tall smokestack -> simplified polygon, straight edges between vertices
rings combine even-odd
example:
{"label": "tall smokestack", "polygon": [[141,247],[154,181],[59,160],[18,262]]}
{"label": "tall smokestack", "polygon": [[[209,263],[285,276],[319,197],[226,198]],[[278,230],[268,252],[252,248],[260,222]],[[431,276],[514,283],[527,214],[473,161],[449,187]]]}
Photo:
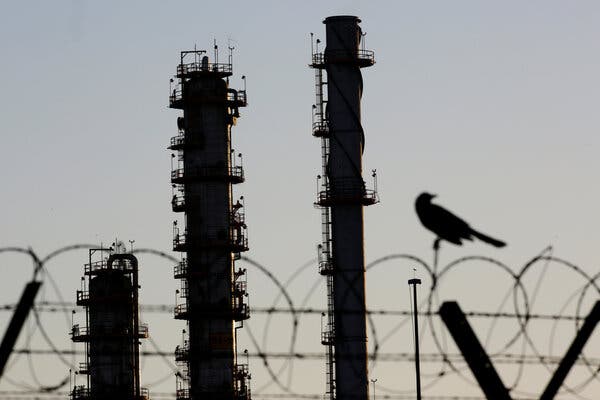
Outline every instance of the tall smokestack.
{"label": "tall smokestack", "polygon": [[183,51],[177,69],[176,80],[171,88],[170,107],[184,111],[177,121],[179,134],[171,139],[172,161],[173,211],[185,213],[183,223],[174,223],[174,250],[182,253],[181,261],[175,268],[175,278],[181,279],[180,298],[175,308],[175,318],[187,321],[187,337],[176,350],[176,359],[183,367],[183,373],[178,377],[177,396],[178,400],[240,400],[250,398],[247,365],[237,363],[236,330],[249,316],[246,301],[245,270],[234,270],[234,262],[242,252],[248,250],[244,215],[243,198],[233,201],[232,185],[244,182],[241,154],[236,154],[231,148],[231,127],[239,116],[239,108],[246,106],[246,91],[229,89],[229,78],[232,74],[231,52],[226,63],[218,63],[218,50],[215,45],[212,62],[205,50]]}
{"label": "tall smokestack", "polygon": [[[359,18],[352,16],[333,16],[325,19],[326,31],[326,47],[323,53],[313,46],[313,58],[311,66],[316,70],[317,101],[313,118],[313,135],[322,138],[323,171],[320,179],[322,186],[316,202],[322,209],[323,242],[320,246],[320,272],[327,277],[328,295],[327,331],[322,334],[322,342],[328,347],[328,395],[339,400],[353,399],[368,400],[368,390],[365,282],[363,219],[363,206],[376,203],[378,199],[375,191],[366,189],[362,174],[362,156],[364,145],[364,132],[361,124],[360,103],[363,89],[360,68],[374,65],[374,53],[360,48],[362,36]],[[326,80],[322,75],[322,71],[326,71]]]}

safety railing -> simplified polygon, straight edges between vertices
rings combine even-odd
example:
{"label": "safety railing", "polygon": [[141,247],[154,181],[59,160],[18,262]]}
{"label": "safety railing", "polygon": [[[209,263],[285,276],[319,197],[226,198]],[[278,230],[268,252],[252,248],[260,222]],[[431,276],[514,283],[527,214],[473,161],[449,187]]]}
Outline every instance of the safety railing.
{"label": "safety railing", "polygon": [[202,73],[215,72],[221,74],[229,75],[232,74],[232,64],[226,63],[195,62],[190,63],[179,64],[177,67],[177,77],[184,77],[189,74],[198,73]]}
{"label": "safety railing", "polygon": [[325,137],[329,135],[329,127],[327,122],[325,121],[315,121],[313,124],[313,136],[318,137]]}
{"label": "safety railing", "polygon": [[[77,324],[72,327],[71,334],[72,340],[76,342],[89,340],[92,334],[96,336],[130,336],[132,330],[126,327],[119,327],[99,325],[94,326],[94,331],[92,332],[89,327]],[[149,334],[149,329],[147,324],[139,324],[136,338],[147,338]]]}
{"label": "safety railing", "polygon": [[339,49],[337,50],[328,50],[323,53],[314,53],[312,57],[312,62],[311,66],[315,68],[323,68],[326,64],[333,63],[348,63],[357,65],[361,67],[369,66],[375,63],[374,51],[370,50],[364,50],[360,49],[352,50]]}
{"label": "safety railing", "polygon": [[188,314],[188,304],[186,303],[182,303],[177,305],[174,307],[174,315],[175,319],[186,319]]}
{"label": "safety railing", "polygon": [[79,362],[78,367],[78,373],[81,374],[87,374],[90,372],[89,365],[87,362]]}
{"label": "safety railing", "polygon": [[180,212],[185,210],[185,198],[184,194],[174,194],[171,201],[172,206],[172,210],[175,212]]}
{"label": "safety railing", "polygon": [[234,400],[246,400],[251,398],[250,392],[249,377],[250,379],[249,369],[247,364],[236,364],[234,367]]}
{"label": "safety railing", "polygon": [[186,388],[176,389],[176,399],[179,400],[190,400],[190,389]]}
{"label": "safety railing", "polygon": [[334,344],[335,335],[333,330],[328,329],[321,332],[321,342],[323,345],[327,345]]}
{"label": "safety railing", "polygon": [[353,178],[340,178],[334,179],[330,178],[324,190],[318,192],[315,204],[321,206],[331,206],[337,204],[355,204],[370,205],[379,202],[378,192],[374,189],[366,189],[364,181],[358,181]]}
{"label": "safety railing", "polygon": [[85,400],[90,398],[91,394],[90,389],[83,385],[77,385],[72,390],[70,395],[72,400]]}
{"label": "safety railing", "polygon": [[245,90],[236,90],[230,89],[227,93],[227,100],[230,106],[237,107],[245,107],[247,104],[247,95]]}
{"label": "safety railing", "polygon": [[184,146],[185,142],[185,135],[183,134],[178,134],[178,135],[171,137],[170,142],[169,149],[170,149],[174,150],[179,149]]}
{"label": "safety railing", "polygon": [[327,251],[320,249],[319,253],[318,254],[318,263],[319,273],[322,275],[330,275],[332,274],[334,269],[332,259],[330,253]]}
{"label": "safety railing", "polygon": [[175,360],[176,362],[180,362],[187,361],[189,356],[189,343],[187,340],[180,346],[176,346],[175,353]]}
{"label": "safety railing", "polygon": [[146,400],[150,399],[150,394],[149,389],[145,388],[140,388],[140,393],[139,400]]}
{"label": "safety railing", "polygon": [[[189,238],[187,232],[182,233],[175,231],[173,239],[173,250],[182,252],[187,251],[189,246],[204,248],[228,248],[233,252],[242,252],[248,250],[248,239],[246,236],[246,228],[242,225],[237,225],[228,229],[222,229],[218,228],[213,230],[209,230],[194,238]],[[229,229],[229,235],[226,233]]]}
{"label": "safety railing", "polygon": [[199,167],[179,168],[173,169],[171,173],[171,183],[183,183],[192,180],[206,181],[219,180],[225,180],[232,183],[240,183],[244,181],[244,172],[242,166],[220,167]]}
{"label": "safety railing", "polygon": [[[84,275],[95,275],[100,271],[108,269],[107,260],[103,260],[99,261],[93,262],[84,265]],[[134,268],[130,260],[125,259],[121,259],[116,262],[112,263],[111,269],[115,270],[119,270],[127,272],[133,272]]]}
{"label": "safety railing", "polygon": [[183,278],[187,275],[188,267],[187,263],[187,259],[184,258],[184,259],[174,266],[174,278],[177,279]]}
{"label": "safety railing", "polygon": [[77,294],[76,300],[77,298],[76,303],[78,305],[86,305],[89,300],[90,296],[89,291],[85,291],[79,290],[75,293]]}

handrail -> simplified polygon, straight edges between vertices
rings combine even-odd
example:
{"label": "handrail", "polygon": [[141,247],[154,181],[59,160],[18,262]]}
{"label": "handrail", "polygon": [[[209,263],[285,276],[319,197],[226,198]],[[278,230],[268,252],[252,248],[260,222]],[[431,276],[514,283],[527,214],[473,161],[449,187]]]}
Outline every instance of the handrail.
{"label": "handrail", "polygon": [[245,90],[229,90],[227,93],[227,101],[232,102],[239,103],[245,105],[247,104],[247,95]]}
{"label": "handrail", "polygon": [[85,291],[79,290],[75,293],[77,293],[77,302],[88,300],[89,300],[89,291]]}
{"label": "handrail", "polygon": [[[126,327],[117,327],[111,326],[99,325],[94,328],[94,334],[99,335],[130,335],[130,330]],[[71,335],[73,337],[82,337],[90,335],[92,333],[89,326],[81,326],[78,324],[72,326]],[[138,329],[137,336],[140,338],[144,338],[148,336],[149,332],[148,324],[139,324]]]}
{"label": "handrail", "polygon": [[144,387],[140,388],[140,399],[149,399],[150,395],[150,392],[148,388],[142,388]]}
{"label": "handrail", "polygon": [[176,195],[173,195],[171,203],[172,203],[172,207],[175,209],[182,207],[185,205],[185,196],[182,194],[178,194],[180,195],[174,194]]}
{"label": "handrail", "polygon": [[[246,229],[242,224],[238,226],[232,226],[227,229],[227,227],[215,227],[208,226],[203,235],[198,235],[191,239],[195,242],[227,242],[234,245],[240,245],[247,244]],[[173,245],[185,245],[190,239],[187,230],[180,232],[175,233],[173,240]],[[229,231],[229,235],[225,235],[227,231]]]}
{"label": "handrail", "polygon": [[74,387],[71,393],[71,397],[75,400],[76,399],[80,399],[89,398],[91,394],[91,392],[89,388],[83,385],[78,385]]}
{"label": "handrail", "polygon": [[324,190],[318,192],[316,204],[322,205],[337,202],[352,202],[357,201],[363,204],[372,204],[377,203],[379,199],[377,191],[373,189],[366,189],[364,180],[358,181],[353,178],[330,178],[327,183]]}
{"label": "handrail", "polygon": [[185,63],[177,65],[177,75],[182,76],[190,73],[199,72],[216,72],[229,74],[232,73],[232,64],[226,63],[214,63],[192,62],[190,63]]}
{"label": "handrail", "polygon": [[[247,92],[244,90],[239,90],[229,89],[226,94],[225,100],[232,105],[238,107],[245,107],[247,104]],[[181,86],[176,86],[172,91],[169,96],[169,104],[172,105],[183,100],[183,91]]]}
{"label": "handrail", "polygon": [[232,166],[228,167],[224,166],[217,167],[213,166],[196,166],[198,167],[182,168],[176,168],[171,171],[171,180],[179,180],[187,177],[196,178],[237,178],[236,180],[244,180],[244,172],[242,166]]}
{"label": "handrail", "polygon": [[363,49],[351,50],[340,49],[338,50],[328,50],[323,53],[314,53],[312,57],[313,65],[323,65],[329,62],[333,61],[346,60],[348,59],[366,62],[370,64],[375,64],[374,51],[370,50],[361,50]]}
{"label": "handrail", "polygon": [[174,313],[175,317],[182,315],[187,313],[188,309],[188,307],[187,303],[183,303],[179,304],[174,307]]}
{"label": "handrail", "polygon": [[187,272],[188,268],[186,259],[181,260],[178,264],[174,266],[174,275],[177,276],[185,275]]}
{"label": "handrail", "polygon": [[[95,272],[109,269],[107,260],[102,260],[94,262],[85,264],[84,268],[84,272],[87,276]],[[132,272],[134,268],[131,262],[127,260],[122,260],[126,262],[115,264],[111,264],[111,269],[129,272]]]}
{"label": "handrail", "polygon": [[170,147],[179,146],[183,145],[185,142],[185,135],[183,134],[179,134],[170,138]]}
{"label": "handrail", "polygon": [[190,398],[190,389],[186,388],[176,389],[176,399],[181,400],[185,400]]}

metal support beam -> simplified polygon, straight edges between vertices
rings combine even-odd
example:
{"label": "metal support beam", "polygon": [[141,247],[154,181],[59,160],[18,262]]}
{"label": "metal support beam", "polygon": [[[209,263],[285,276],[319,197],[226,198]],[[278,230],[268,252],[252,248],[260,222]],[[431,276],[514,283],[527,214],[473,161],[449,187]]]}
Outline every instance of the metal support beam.
{"label": "metal support beam", "polygon": [[596,326],[600,320],[600,301],[597,301],[578,332],[571,345],[564,356],[547,386],[540,398],[540,400],[552,400],[554,398],[577,359]]}
{"label": "metal support beam", "polygon": [[490,359],[469,324],[464,314],[460,308],[457,302],[444,302],[440,308],[439,313],[441,317],[451,334],[456,344],[460,350],[483,392],[488,400],[511,400],[510,394],[504,385],[500,377],[492,364]]}
{"label": "metal support beam", "polygon": [[3,338],[2,342],[0,345],[0,378],[2,377],[4,369],[24,324],[30,311],[33,306],[36,295],[42,283],[37,281],[31,281],[26,286],[24,290]]}

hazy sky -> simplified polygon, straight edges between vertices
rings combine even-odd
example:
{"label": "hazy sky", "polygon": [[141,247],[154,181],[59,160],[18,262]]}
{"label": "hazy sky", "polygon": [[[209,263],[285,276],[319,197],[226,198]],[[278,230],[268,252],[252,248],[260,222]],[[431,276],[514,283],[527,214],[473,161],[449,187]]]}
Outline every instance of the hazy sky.
{"label": "hazy sky", "polygon": [[[439,201],[482,230],[509,243],[501,250],[473,242],[460,248],[443,245],[440,264],[474,253],[494,257],[516,270],[550,244],[556,256],[572,261],[590,274],[598,273],[599,214],[600,192],[597,188],[600,117],[600,4],[592,1],[441,1],[419,2],[391,1],[235,1],[225,2],[93,1],[5,1],[0,4],[0,111],[1,246],[30,246],[42,255],[66,244],[135,240],[135,246],[171,251],[171,231],[169,138],[176,134],[177,111],[168,109],[169,84],[182,50],[210,48],[216,38],[224,60],[227,46],[235,46],[233,87],[242,87],[241,76],[246,74],[249,104],[233,129],[234,148],[243,154],[247,181],[234,190],[245,197],[251,258],[265,265],[283,282],[315,255],[320,235],[320,214],[313,206],[320,163],[320,142],[310,135],[311,107],[314,101],[314,73],[306,66],[310,61],[310,31],[324,40],[323,18],[345,13],[361,17],[367,47],[375,51],[376,65],[364,70],[363,121],[366,136],[365,177],[377,168],[381,203],[364,210],[367,262],[392,253],[408,253],[430,261],[433,235],[422,228],[414,212],[413,201],[423,189],[439,194]],[[447,292],[440,291],[440,301],[456,297],[468,309],[496,311],[512,283],[471,262],[453,276]],[[369,307],[408,310],[408,278],[412,277],[412,263],[390,262],[367,275]],[[556,314],[584,281],[556,266],[545,266],[535,311]],[[143,256],[142,297],[146,304],[172,304],[177,286],[169,261]],[[86,253],[78,251],[47,265],[67,301],[74,299]],[[14,302],[30,270],[23,257],[2,256],[5,274],[0,281],[2,303]],[[324,360],[295,363],[290,384],[297,393],[324,392]],[[384,391],[411,391],[413,382],[411,365],[379,362],[373,373]],[[174,349],[182,325],[167,314],[146,316],[157,343],[166,351]],[[319,308],[326,304],[322,284],[310,298],[309,290],[320,277],[312,265],[289,287],[294,299]],[[251,306],[268,307],[278,293],[258,271],[248,268]],[[290,317],[277,316],[266,339],[272,351],[287,351]],[[298,351],[321,352],[318,316],[307,318]],[[481,395],[476,388],[459,385],[460,379],[441,383],[427,393]],[[405,325],[382,352],[413,351],[409,328]],[[547,380],[549,372],[540,367],[531,372],[541,383],[520,383],[519,391],[536,393]],[[270,379],[260,360],[251,360],[254,390]],[[66,322],[47,321],[63,348],[69,348]],[[555,355],[560,355],[574,334],[571,324],[562,336],[539,339],[556,343]],[[143,372],[147,383],[170,372],[162,363]],[[12,379],[32,383],[25,362],[15,367]],[[264,317],[255,316],[247,323],[262,342]],[[162,393],[175,389],[172,378],[152,389]],[[599,294],[590,292],[583,314]],[[281,389],[272,385],[261,392],[278,393]],[[490,339],[490,343],[504,343],[506,335]],[[578,383],[590,374],[584,371],[573,379]],[[251,343],[242,331],[242,343],[252,350]],[[47,300],[58,300],[48,286]],[[424,352],[435,352],[425,339]],[[60,363],[58,377],[69,369]],[[0,390],[16,390],[5,382]],[[530,281],[534,292],[538,276]],[[506,371],[506,383],[514,372]]]}

